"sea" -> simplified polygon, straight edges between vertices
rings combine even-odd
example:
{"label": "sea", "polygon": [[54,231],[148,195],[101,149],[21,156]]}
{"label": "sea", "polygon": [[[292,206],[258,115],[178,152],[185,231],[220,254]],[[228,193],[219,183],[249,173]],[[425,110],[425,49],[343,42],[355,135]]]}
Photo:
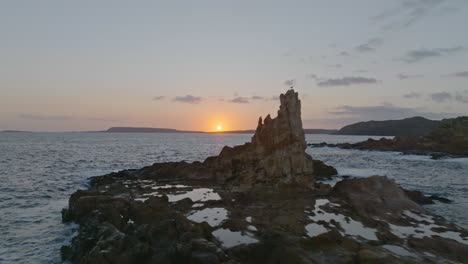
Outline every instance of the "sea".
{"label": "sea", "polygon": [[[252,135],[246,134],[122,133],[0,133],[0,263],[62,263],[60,256],[60,247],[69,243],[78,230],[76,224],[63,224],[61,218],[61,210],[67,206],[69,196],[77,190],[87,188],[89,177],[102,175],[115,171],[140,168],[157,162],[180,161],[203,161],[207,156],[217,155],[224,145],[234,146],[249,141]],[[365,177],[373,175],[383,175],[392,179],[405,188],[421,191],[429,195],[437,195],[453,200],[451,204],[436,203],[424,207],[429,211],[442,216],[460,226],[468,228],[468,158],[457,158],[433,160],[426,156],[406,155],[396,152],[389,152],[346,150],[335,148],[310,148],[306,150],[315,159],[319,159],[337,168],[340,176]],[[306,135],[307,143],[338,143],[347,142],[351,143],[367,140],[368,136]]]}

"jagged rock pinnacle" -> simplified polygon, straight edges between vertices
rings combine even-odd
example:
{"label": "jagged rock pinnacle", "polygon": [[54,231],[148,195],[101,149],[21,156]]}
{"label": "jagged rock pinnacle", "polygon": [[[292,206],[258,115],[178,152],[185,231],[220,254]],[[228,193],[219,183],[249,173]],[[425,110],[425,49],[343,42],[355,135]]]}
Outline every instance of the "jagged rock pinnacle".
{"label": "jagged rock pinnacle", "polygon": [[305,153],[306,145],[301,116],[301,103],[298,97],[298,93],[291,89],[284,94],[280,94],[280,107],[277,113],[277,117],[272,118],[268,114],[263,121],[259,118],[258,125],[255,134],[252,138],[251,142],[240,146],[231,147],[225,146],[218,156],[209,158],[203,163],[213,169],[217,179],[229,185],[237,185],[246,187],[264,184],[269,185],[294,184],[312,187],[314,182],[313,171],[313,162],[311,156]]}

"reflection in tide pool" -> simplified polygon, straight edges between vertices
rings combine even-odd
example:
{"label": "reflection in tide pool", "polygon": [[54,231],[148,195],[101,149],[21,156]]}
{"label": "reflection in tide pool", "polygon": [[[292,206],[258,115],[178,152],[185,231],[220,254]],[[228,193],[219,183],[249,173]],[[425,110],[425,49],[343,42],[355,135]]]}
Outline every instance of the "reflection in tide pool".
{"label": "reflection in tide pool", "polygon": [[[337,206],[326,199],[317,199],[315,203],[315,207],[313,212],[314,216],[309,216],[308,218],[318,224],[322,221],[334,226],[337,228],[342,235],[346,235],[354,237],[360,237],[369,240],[378,240],[376,234],[377,230],[372,228],[366,227],[360,222],[356,221],[349,217],[339,214],[329,213],[319,208],[328,204],[332,206]],[[309,236],[313,237],[325,232],[328,230],[324,227],[325,230],[321,229],[316,226],[311,226],[309,225],[306,229]]]}
{"label": "reflection in tide pool", "polygon": [[171,194],[167,195],[169,199],[169,202],[175,202],[186,198],[190,198],[193,202],[203,202],[213,200],[221,200],[221,198],[218,193],[214,192],[214,190],[209,188],[197,188],[185,193],[179,194]]}
{"label": "reflection in tide pool", "polygon": [[248,232],[234,231],[228,230],[230,229],[225,229],[221,228],[216,230],[212,232],[213,236],[219,240],[224,248],[229,248],[240,245],[244,244],[248,244],[257,243],[258,241],[257,239],[253,237],[253,235]]}
{"label": "reflection in tide pool", "polygon": [[205,208],[205,209],[192,213],[187,216],[187,219],[191,220],[191,221],[199,223],[206,222],[211,226],[214,227],[218,226],[226,220],[227,220],[228,211],[226,209],[222,208]]}

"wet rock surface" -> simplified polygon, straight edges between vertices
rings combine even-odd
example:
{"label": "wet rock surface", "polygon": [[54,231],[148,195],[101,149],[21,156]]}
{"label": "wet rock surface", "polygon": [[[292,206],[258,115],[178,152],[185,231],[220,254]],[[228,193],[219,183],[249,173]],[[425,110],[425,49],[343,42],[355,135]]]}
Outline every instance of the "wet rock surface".
{"label": "wet rock surface", "polygon": [[282,98],[278,118],[261,121],[251,142],[241,146],[224,148],[219,156],[195,163],[178,162],[157,164],[137,170],[128,170],[92,178],[89,189],[76,191],[70,198],[68,208],[63,211],[63,221],[73,221],[79,224],[78,234],[69,246],[62,247],[62,257],[74,263],[421,263],[468,263],[468,232],[440,217],[430,215],[394,182],[384,177],[375,176],[365,179],[347,179],[332,186],[314,181],[319,174],[334,174],[332,168],[320,162],[315,162],[305,152],[305,143],[300,120],[300,102],[295,91],[288,91]]}

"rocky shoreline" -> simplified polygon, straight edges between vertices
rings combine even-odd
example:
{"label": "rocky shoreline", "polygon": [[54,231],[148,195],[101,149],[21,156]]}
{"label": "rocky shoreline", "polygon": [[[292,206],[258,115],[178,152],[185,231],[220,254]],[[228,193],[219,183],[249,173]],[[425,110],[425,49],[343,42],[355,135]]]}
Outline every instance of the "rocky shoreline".
{"label": "rocky shoreline", "polygon": [[416,201],[423,196],[419,193],[408,193],[387,177],[374,176],[363,179],[345,179],[332,186],[318,182],[319,177],[337,174],[335,169],[319,161],[313,160],[305,151],[306,146],[300,113],[300,103],[297,93],[290,90],[280,97],[281,105],[276,118],[260,119],[252,141],[241,146],[225,147],[218,156],[208,158],[203,162],[188,163],[184,162],[159,163],[137,170],[128,170],[92,178],[88,189],[75,192],[70,198],[68,208],[63,210],[63,221],[79,223],[78,234],[70,244],[62,248],[62,259],[77,263],[343,263],[468,263],[468,231],[446,221],[442,217],[430,215]]}
{"label": "rocky shoreline", "polygon": [[451,158],[468,157],[468,117],[458,117],[458,118],[442,120],[440,126],[436,127],[428,136],[399,136],[392,138],[382,138],[377,140],[370,138],[368,140],[356,143],[347,143],[329,144],[325,142],[314,144],[308,144],[309,147],[336,147],[344,149],[369,150],[380,151],[394,151],[409,155],[423,155],[430,156],[435,159],[444,158]]}

